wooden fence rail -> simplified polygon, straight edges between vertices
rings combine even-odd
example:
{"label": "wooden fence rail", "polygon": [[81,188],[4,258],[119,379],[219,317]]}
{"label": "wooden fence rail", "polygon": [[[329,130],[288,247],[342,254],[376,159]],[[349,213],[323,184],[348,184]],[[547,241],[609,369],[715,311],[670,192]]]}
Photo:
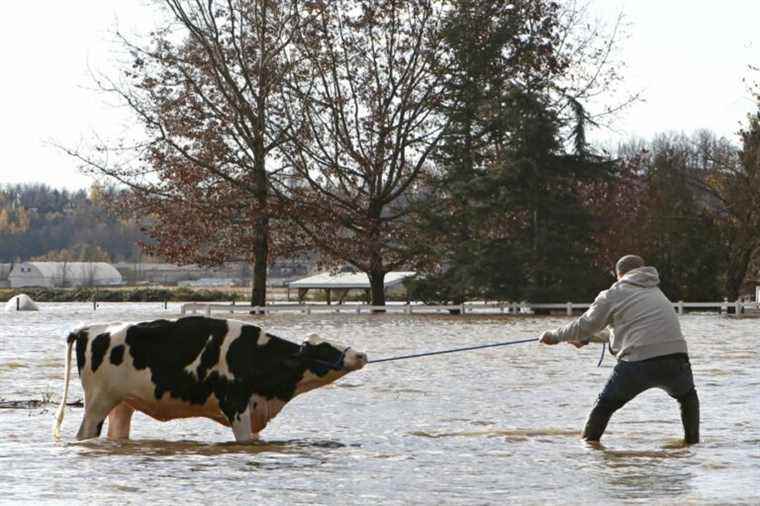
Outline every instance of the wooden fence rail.
{"label": "wooden fence rail", "polygon": [[[538,311],[560,312],[570,315],[588,308],[591,303],[525,303],[467,303],[459,305],[434,305],[393,303],[383,306],[376,306],[364,304],[285,304],[271,304],[264,306],[253,306],[245,304],[225,303],[202,303],[194,302],[181,305],[182,315],[201,313],[209,316],[213,313],[243,313],[266,314],[295,312],[307,314],[316,313],[351,313],[355,314],[384,312],[389,313],[417,314],[432,313],[467,314],[532,314]],[[750,310],[758,310],[758,304],[746,302],[729,302],[725,300],[716,302],[674,302],[673,307],[679,315],[688,310],[714,310],[724,314],[731,312],[738,315]]]}

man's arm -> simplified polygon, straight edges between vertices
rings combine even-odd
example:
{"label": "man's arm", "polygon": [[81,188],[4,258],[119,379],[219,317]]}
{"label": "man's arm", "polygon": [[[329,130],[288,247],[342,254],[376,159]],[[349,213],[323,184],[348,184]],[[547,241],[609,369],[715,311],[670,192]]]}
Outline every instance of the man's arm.
{"label": "man's arm", "polygon": [[545,344],[556,344],[564,341],[576,343],[577,347],[583,346],[592,340],[595,335],[600,335],[595,339],[602,340],[609,340],[609,335],[603,336],[602,332],[609,323],[612,315],[612,305],[607,296],[607,292],[603,291],[597,297],[594,302],[583,315],[576,319],[572,322],[556,330],[544,332],[539,341]]}
{"label": "man's arm", "polygon": [[606,328],[591,336],[588,340],[568,341],[567,342],[578,348],[585,346],[591,342],[606,343],[611,340],[612,331],[608,328]]}

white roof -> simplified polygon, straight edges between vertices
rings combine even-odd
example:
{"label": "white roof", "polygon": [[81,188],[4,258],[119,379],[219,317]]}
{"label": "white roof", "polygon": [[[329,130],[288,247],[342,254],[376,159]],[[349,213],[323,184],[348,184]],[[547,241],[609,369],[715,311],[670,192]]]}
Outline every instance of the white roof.
{"label": "white roof", "polygon": [[[369,276],[365,273],[349,273],[351,272],[333,274],[326,272],[287,283],[290,288],[306,288],[325,289],[329,288],[344,289],[370,289]],[[384,282],[385,289],[401,284],[404,279],[415,276],[417,272],[407,271],[398,271],[396,272],[389,272],[385,275]]]}
{"label": "white roof", "polygon": [[54,278],[59,277],[63,274],[64,265],[66,270],[65,275],[71,279],[109,279],[122,280],[121,275],[111,264],[102,262],[25,262],[21,264],[14,266],[13,274],[19,274],[15,267],[25,267],[32,266],[39,270],[42,275],[46,278]]}
{"label": "white roof", "polygon": [[114,264],[116,268],[127,269],[135,269],[145,271],[196,271],[215,270],[212,268],[205,268],[196,264],[184,265],[164,263],[152,263],[130,262],[120,262]]}

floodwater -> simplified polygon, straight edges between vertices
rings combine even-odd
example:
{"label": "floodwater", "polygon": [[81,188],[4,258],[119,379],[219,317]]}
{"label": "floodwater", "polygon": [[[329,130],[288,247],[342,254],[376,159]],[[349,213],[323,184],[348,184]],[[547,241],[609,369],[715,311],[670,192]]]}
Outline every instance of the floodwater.
{"label": "floodwater", "polygon": [[[261,435],[261,442],[248,445],[235,444],[231,430],[202,418],[161,423],[138,413],[133,420],[132,441],[114,443],[104,438],[78,444],[73,440],[84,410],[68,408],[60,442],[51,438],[55,403],[10,409],[9,401],[58,400],[61,395],[66,331],[79,322],[140,320],[178,316],[179,305],[141,304],[102,304],[96,312],[87,304],[42,304],[39,313],[0,313],[0,400],[0,502],[121,504],[126,503],[337,504],[758,504],[760,469],[760,353],[757,346],[758,320],[733,320],[713,314],[682,316],[702,405],[702,444],[683,448],[677,404],[661,391],[648,391],[614,415],[600,449],[580,442],[579,433],[587,413],[615,362],[608,356],[601,368],[597,368],[599,344],[578,350],[568,345],[549,347],[532,343],[369,365],[332,385],[293,399]],[[568,320],[562,317],[375,315],[279,315],[254,319],[273,333],[299,341],[312,332],[367,352],[372,359],[527,338]],[[82,398],[77,374],[73,375],[69,400]]]}

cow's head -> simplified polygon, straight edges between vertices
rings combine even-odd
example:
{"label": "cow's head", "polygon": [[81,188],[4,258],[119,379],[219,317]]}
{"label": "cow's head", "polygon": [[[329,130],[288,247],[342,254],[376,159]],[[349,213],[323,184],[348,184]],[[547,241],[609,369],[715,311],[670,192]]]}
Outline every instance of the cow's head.
{"label": "cow's head", "polygon": [[363,368],[367,363],[367,355],[346,346],[337,345],[322,339],[313,334],[301,344],[297,357],[306,369],[303,377],[297,388],[299,393],[331,383],[348,373]]}

